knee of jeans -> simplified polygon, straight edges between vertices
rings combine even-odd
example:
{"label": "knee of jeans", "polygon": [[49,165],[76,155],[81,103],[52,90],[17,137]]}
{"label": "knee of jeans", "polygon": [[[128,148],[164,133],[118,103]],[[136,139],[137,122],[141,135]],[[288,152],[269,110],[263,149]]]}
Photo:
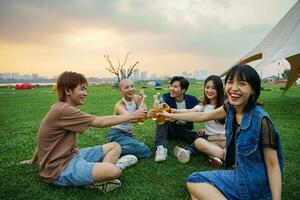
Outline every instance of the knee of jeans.
{"label": "knee of jeans", "polygon": [[139,159],[148,158],[152,156],[152,153],[147,147],[145,148],[139,152],[138,151],[137,156]]}
{"label": "knee of jeans", "polygon": [[146,153],[145,151],[146,156],[144,156],[148,158],[152,156],[152,153],[150,149],[146,149]]}
{"label": "knee of jeans", "polygon": [[143,143],[140,143],[135,146],[137,147],[132,147],[132,150],[133,154],[137,154],[135,155],[140,159],[144,158],[148,158],[152,156],[152,153],[148,147]]}

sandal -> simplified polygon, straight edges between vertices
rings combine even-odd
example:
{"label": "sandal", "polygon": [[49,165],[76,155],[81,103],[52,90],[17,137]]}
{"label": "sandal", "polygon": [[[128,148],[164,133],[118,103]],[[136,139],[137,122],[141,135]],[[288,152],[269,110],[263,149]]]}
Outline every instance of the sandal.
{"label": "sandal", "polygon": [[219,168],[223,166],[223,163],[221,159],[217,157],[208,157],[208,160],[214,167]]}

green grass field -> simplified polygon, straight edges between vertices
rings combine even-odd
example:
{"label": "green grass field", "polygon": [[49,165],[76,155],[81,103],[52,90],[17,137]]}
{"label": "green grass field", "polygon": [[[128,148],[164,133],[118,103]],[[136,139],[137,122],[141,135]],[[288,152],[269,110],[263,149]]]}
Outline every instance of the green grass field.
{"label": "green grass field", "polygon": [[[19,161],[30,158],[35,147],[37,130],[42,119],[56,99],[56,94],[48,86],[25,91],[16,91],[9,88],[0,88],[0,163],[0,199],[139,199],[189,199],[188,193],[185,186],[185,178],[194,171],[214,170],[203,156],[193,157],[188,164],[180,164],[173,155],[173,146],[186,144],[179,141],[171,141],[168,145],[169,155],[167,161],[160,163],[155,163],[153,158],[141,160],[134,166],[125,170],[121,178],[122,188],[114,192],[105,194],[98,191],[75,188],[56,188],[43,182],[39,177],[37,164],[24,166],[19,165]],[[283,96],[279,85],[263,85],[272,91],[262,91],[260,101],[273,120],[280,132],[283,148],[284,158],[283,199],[299,199],[300,195],[300,152],[300,86],[294,86]],[[111,115],[114,104],[120,97],[118,90],[108,85],[102,86],[92,86],[88,88],[88,96],[84,105],[79,108],[85,112],[96,115]],[[91,128],[77,138],[79,148],[107,143],[108,129]],[[154,151],[153,145],[154,139],[154,124],[153,120],[147,120],[144,125],[135,125],[134,135],[150,147]],[[203,88],[202,84],[192,83],[188,93],[201,97]],[[146,88],[145,92],[148,96],[147,103],[149,109],[152,104],[152,96],[156,91],[151,88]],[[167,85],[164,83],[161,93],[167,92]],[[201,127],[202,123],[196,123],[197,128]],[[136,88],[141,88],[142,84],[138,84]]]}

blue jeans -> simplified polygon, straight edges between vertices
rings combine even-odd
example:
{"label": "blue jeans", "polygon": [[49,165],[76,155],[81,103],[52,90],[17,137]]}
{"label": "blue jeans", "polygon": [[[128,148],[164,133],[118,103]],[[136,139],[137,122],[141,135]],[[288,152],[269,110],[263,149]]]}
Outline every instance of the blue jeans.
{"label": "blue jeans", "polygon": [[240,199],[238,190],[237,185],[238,184],[236,180],[235,179],[235,171],[233,170],[214,170],[216,171],[196,172],[192,173],[187,179],[188,184],[189,183],[208,183],[214,186],[228,199],[232,200],[236,200]]}
{"label": "blue jeans", "polygon": [[80,149],[78,154],[74,156],[74,157],[69,163],[67,167],[63,170],[58,179],[51,183],[55,186],[76,186],[89,185],[94,183],[92,175],[92,171],[93,167],[96,162],[101,162],[103,158],[103,147],[101,146],[96,146],[92,147],[89,147]]}
{"label": "blue jeans", "polygon": [[140,142],[134,138],[133,138],[131,134],[116,128],[111,128],[109,133],[108,138],[109,142],[116,142],[120,144],[122,151],[122,155],[127,155],[129,154],[134,155],[138,157],[138,159],[148,158],[151,157],[152,154],[150,150],[145,144]]}
{"label": "blue jeans", "polygon": [[165,147],[166,147],[167,143],[167,140],[178,139],[183,140],[190,144],[191,144],[195,141],[197,132],[193,129],[191,129],[183,125],[178,124],[169,122],[167,122],[162,125],[156,125],[156,127],[155,134],[156,132],[155,139],[155,147],[161,145]]}

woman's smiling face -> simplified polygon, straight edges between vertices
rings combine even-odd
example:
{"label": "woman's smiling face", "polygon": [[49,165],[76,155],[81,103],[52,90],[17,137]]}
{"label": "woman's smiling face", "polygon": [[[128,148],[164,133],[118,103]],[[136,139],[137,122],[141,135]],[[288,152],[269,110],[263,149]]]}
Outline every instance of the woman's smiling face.
{"label": "woman's smiling face", "polygon": [[217,90],[215,86],[213,81],[211,80],[206,83],[204,88],[205,96],[210,100],[216,99],[218,94],[217,95]]}
{"label": "woman's smiling face", "polygon": [[231,105],[232,105],[238,110],[243,110],[244,107],[248,102],[250,96],[253,92],[253,90],[248,82],[247,82],[243,80],[239,80],[237,76],[234,76],[232,79],[228,79],[225,85],[225,92]]}

